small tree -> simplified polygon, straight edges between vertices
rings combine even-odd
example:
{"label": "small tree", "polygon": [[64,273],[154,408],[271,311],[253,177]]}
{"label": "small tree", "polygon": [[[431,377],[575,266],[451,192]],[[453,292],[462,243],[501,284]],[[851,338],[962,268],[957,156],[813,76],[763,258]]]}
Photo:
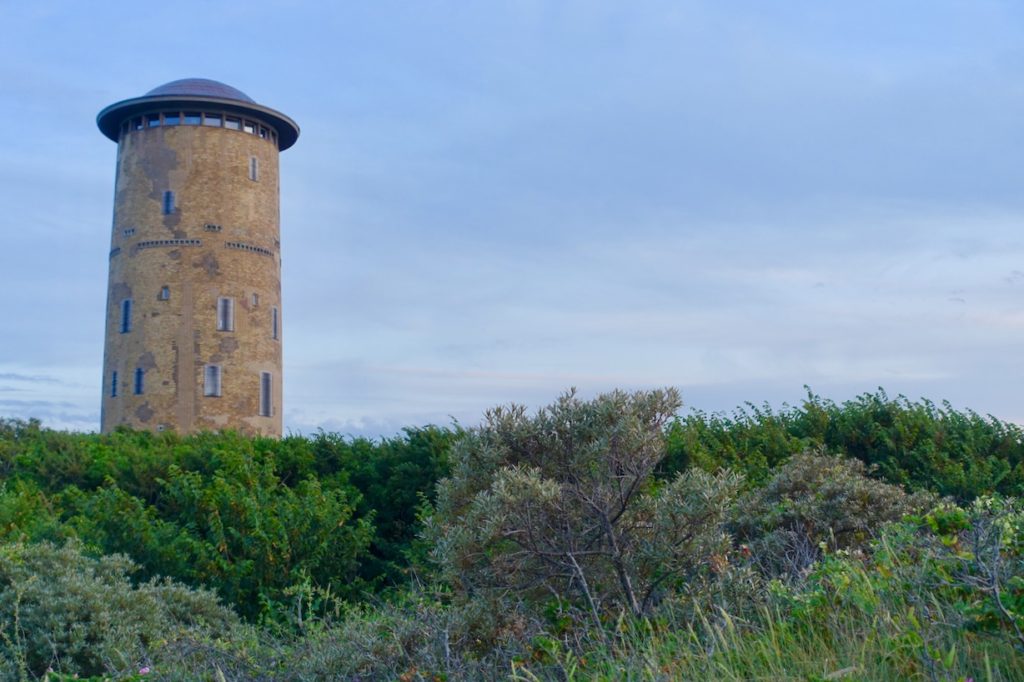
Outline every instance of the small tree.
{"label": "small tree", "polygon": [[468,595],[487,590],[514,591],[534,601],[545,594],[583,605],[598,622],[602,614],[623,608],[637,616],[648,613],[666,587],[699,571],[729,544],[722,530],[723,517],[740,481],[735,475],[688,471],[669,482],[657,482],[652,473],[665,454],[664,429],[681,404],[677,390],[672,389],[631,393],[616,391],[582,402],[572,390],[531,418],[522,406],[499,407],[488,412],[482,427],[468,431],[451,451],[452,475],[439,484],[436,512],[427,532],[436,545],[434,556],[450,583]]}

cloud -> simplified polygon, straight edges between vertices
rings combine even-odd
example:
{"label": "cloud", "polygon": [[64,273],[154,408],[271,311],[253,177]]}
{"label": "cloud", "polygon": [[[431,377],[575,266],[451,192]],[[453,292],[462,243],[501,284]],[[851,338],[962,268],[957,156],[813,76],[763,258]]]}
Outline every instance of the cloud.
{"label": "cloud", "polygon": [[[682,385],[698,406],[723,410],[750,399],[798,399],[805,382],[840,393],[886,387],[942,394],[1004,416],[1019,415],[1022,236],[1024,169],[1016,152],[1023,109],[1020,8],[1010,3],[935,1],[925,11],[901,3],[739,2],[436,4],[411,9],[390,3],[311,5],[257,0],[248,13],[157,8],[157,16],[53,0],[11,6],[1,68],[0,123],[15,131],[0,162],[0,201],[6,246],[0,253],[7,296],[0,379],[26,401],[0,405],[6,411],[92,427],[97,420],[115,146],[99,134],[92,119],[100,107],[192,73],[222,79],[298,119],[304,137],[281,158],[286,424],[290,429],[332,425],[365,433],[455,417],[472,423],[488,406],[514,400],[539,406],[573,383],[593,392],[617,386]],[[123,54],[175,54],[143,71]],[[281,49],[253,53],[260,41]]]}
{"label": "cloud", "polygon": [[0,372],[0,380],[8,380],[20,382],[53,384],[62,383],[57,379],[51,376],[29,375],[10,372]]}

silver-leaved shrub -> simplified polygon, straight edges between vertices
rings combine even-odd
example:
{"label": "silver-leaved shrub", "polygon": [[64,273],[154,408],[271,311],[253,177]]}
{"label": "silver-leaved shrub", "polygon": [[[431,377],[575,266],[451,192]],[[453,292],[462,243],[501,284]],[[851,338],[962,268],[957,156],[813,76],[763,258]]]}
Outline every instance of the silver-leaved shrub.
{"label": "silver-leaved shrub", "polygon": [[669,481],[655,480],[655,468],[665,455],[664,429],[681,405],[677,391],[670,389],[630,393],[616,390],[586,402],[570,392],[532,416],[520,405],[489,410],[481,427],[469,430],[451,451],[452,474],[439,484],[436,511],[426,530],[444,578],[464,597],[512,598],[537,605],[553,600],[570,605],[596,626],[623,612],[637,616],[648,614],[670,587],[694,578],[713,564],[713,557],[726,551],[729,541],[722,524],[741,481],[735,474],[686,471]]}
{"label": "silver-leaved shrub", "polygon": [[236,614],[220,604],[212,592],[191,589],[167,580],[154,580],[134,586],[128,579],[135,565],[121,554],[94,559],[85,555],[75,543],[65,545],[12,543],[0,545],[0,679],[18,679],[43,675],[48,669],[68,675],[130,674],[149,666],[151,651],[177,639],[194,637],[211,638],[231,631],[239,623]]}

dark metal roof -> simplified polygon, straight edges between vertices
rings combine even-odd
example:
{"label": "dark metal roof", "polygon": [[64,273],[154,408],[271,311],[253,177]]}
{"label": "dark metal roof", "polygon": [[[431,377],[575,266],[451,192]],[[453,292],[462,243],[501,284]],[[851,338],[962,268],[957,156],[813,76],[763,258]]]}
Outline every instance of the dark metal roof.
{"label": "dark metal roof", "polygon": [[146,97],[171,95],[184,96],[202,96],[237,100],[255,104],[254,100],[239,90],[223,83],[209,79],[195,78],[187,78],[173,81],[157,87],[146,93]]}
{"label": "dark metal roof", "polygon": [[170,82],[153,89],[141,97],[124,100],[104,108],[97,116],[97,124],[102,133],[111,140],[118,141],[121,125],[127,118],[149,112],[209,107],[250,117],[274,128],[277,133],[279,150],[284,151],[295,143],[299,135],[299,127],[292,119],[277,111],[259,104],[237,89],[222,83],[208,79],[190,78]]}

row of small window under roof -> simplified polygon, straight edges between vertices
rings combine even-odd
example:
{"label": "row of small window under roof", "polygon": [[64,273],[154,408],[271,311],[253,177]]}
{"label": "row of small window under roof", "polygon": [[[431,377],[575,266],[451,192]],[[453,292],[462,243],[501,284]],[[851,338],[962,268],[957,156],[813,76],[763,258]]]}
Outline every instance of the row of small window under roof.
{"label": "row of small window under roof", "polygon": [[195,126],[222,127],[255,135],[261,138],[277,142],[277,135],[275,130],[248,119],[221,113],[197,112],[158,112],[134,117],[126,120],[122,123],[121,130],[122,134],[135,130],[165,126],[189,125]]}

